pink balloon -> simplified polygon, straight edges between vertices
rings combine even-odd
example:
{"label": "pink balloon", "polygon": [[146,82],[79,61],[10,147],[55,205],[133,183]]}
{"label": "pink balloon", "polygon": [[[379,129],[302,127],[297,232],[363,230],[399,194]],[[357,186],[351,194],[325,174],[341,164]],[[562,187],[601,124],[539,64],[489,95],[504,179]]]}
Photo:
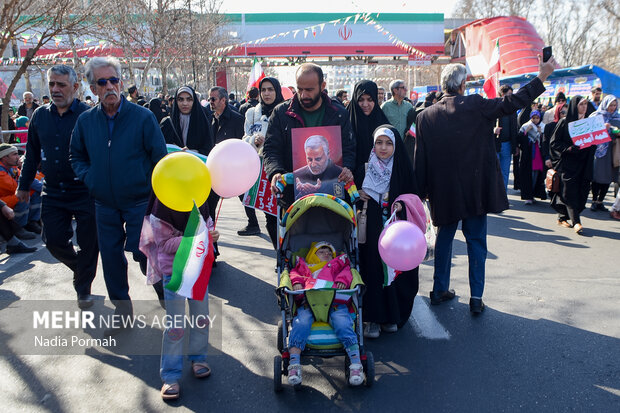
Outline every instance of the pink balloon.
{"label": "pink balloon", "polygon": [[427,249],[427,245],[425,237],[422,231],[413,223],[406,221],[396,221],[384,228],[379,238],[378,247],[380,255],[385,264],[394,269],[400,271],[408,271],[418,267],[425,257]]}
{"label": "pink balloon", "polygon": [[234,197],[243,194],[253,186],[259,177],[260,173],[260,159],[255,149],[247,143],[239,139],[227,139],[214,147],[208,155],[206,163],[208,169],[211,177],[212,189],[220,196],[224,198]]}
{"label": "pink balloon", "polygon": [[287,100],[293,97],[294,94],[293,93],[288,87],[285,86],[281,88],[282,94],[284,99]]}

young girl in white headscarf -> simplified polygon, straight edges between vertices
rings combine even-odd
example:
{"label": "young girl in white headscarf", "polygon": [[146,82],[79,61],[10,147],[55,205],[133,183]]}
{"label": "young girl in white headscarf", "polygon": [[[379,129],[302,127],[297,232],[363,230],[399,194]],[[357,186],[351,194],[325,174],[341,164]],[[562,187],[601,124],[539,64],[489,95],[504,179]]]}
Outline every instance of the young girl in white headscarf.
{"label": "young girl in white headscarf", "polygon": [[401,201],[395,201],[400,195],[417,193],[412,165],[407,155],[404,144],[397,130],[390,125],[381,125],[373,133],[374,144],[369,159],[360,194],[362,201],[367,202],[367,215],[366,244],[360,244],[360,271],[367,288],[364,298],[364,319],[367,323],[364,332],[365,337],[377,338],[381,331],[394,333],[407,322],[413,306],[413,301],[418,290],[418,268],[401,273],[390,285],[384,286],[387,268],[381,259],[378,249],[378,240],[385,222],[395,210],[399,219],[406,219],[406,208]]}

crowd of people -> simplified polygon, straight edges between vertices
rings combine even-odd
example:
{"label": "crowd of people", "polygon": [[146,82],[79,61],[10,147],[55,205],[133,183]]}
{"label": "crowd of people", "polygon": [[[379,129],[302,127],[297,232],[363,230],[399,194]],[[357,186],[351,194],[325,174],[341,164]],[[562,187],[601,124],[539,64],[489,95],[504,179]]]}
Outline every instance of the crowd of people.
{"label": "crowd of people", "polygon": [[[265,172],[283,207],[294,202],[294,185],[279,187],[284,175],[293,172],[292,129],[319,126],[339,127],[343,162],[337,180],[347,184],[356,183],[361,199],[357,205],[367,212],[367,242],[360,245],[360,273],[367,288],[364,299],[364,337],[377,339],[383,333],[396,333],[408,320],[418,288],[418,268],[403,272],[389,285],[384,284],[386,267],[378,251],[378,239],[385,223],[394,212],[399,219],[409,219],[408,196],[429,200],[431,217],[437,231],[431,304],[439,305],[457,295],[450,287],[452,244],[459,222],[468,245],[471,314],[478,315],[484,310],[483,296],[485,277],[487,214],[501,212],[509,207],[506,194],[512,160],[514,183],[526,205],[547,197],[544,182],[548,169],[554,169],[560,178],[560,190],[551,194],[551,206],[558,211],[558,224],[583,233],[580,217],[591,189],[593,194],[592,211],[604,210],[603,200],[612,181],[617,181],[618,170],[614,168],[612,142],[581,150],[571,142],[567,123],[590,116],[602,116],[613,138],[620,123],[615,96],[602,97],[594,89],[592,99],[574,95],[567,104],[564,94],[557,95],[554,108],[547,109],[534,102],[545,90],[543,83],[553,71],[555,61],[541,62],[538,76],[514,93],[511,87],[503,87],[499,99],[485,99],[479,95],[465,96],[466,67],[458,64],[447,65],[441,73],[442,93],[431,93],[421,102],[409,102],[405,82],[397,79],[389,84],[390,98],[385,102],[386,91],[371,80],[358,81],[350,98],[343,89],[332,98],[328,95],[322,68],[307,62],[296,69],[296,95],[285,101],[278,79],[266,76],[241,104],[220,85],[210,88],[204,106],[200,94],[188,85],[180,86],[172,96],[159,96],[146,102],[132,85],[124,95],[120,64],[116,58],[91,58],[85,68],[91,92],[99,101],[94,107],[77,99],[79,84],[75,70],[65,65],[53,66],[47,73],[51,102],[37,106],[31,94],[26,94],[16,120],[27,117],[27,130],[17,143],[25,143],[25,155],[22,161],[16,145],[0,144],[0,226],[8,254],[34,251],[22,242],[40,232],[50,253],[73,271],[78,307],[84,309],[93,305],[91,288],[100,254],[108,294],[118,315],[132,315],[125,251],[131,252],[145,275],[150,258],[139,248],[144,216],[150,217],[162,276],[152,285],[167,314],[179,314],[181,297],[163,287],[170,282],[171,264],[190,214],[167,209],[152,193],[150,177],[154,167],[167,153],[166,144],[208,155],[215,145],[227,139],[244,139],[263,159]],[[178,399],[183,359],[181,353],[183,335],[166,328],[161,360],[162,399]],[[211,370],[206,362],[207,334],[198,327],[190,332],[192,372],[197,379],[209,376]],[[211,225],[220,198],[213,190],[200,211],[210,227],[216,257],[219,234]],[[246,236],[261,234],[255,210],[246,206],[247,225],[237,235]],[[277,218],[266,213],[266,228],[275,250],[278,246]],[[352,340],[351,368],[357,378],[350,383],[359,385],[363,372]],[[301,368],[296,357],[290,378],[293,385],[301,381]],[[208,295],[190,311],[208,314]],[[620,200],[615,201],[612,218],[620,219]],[[337,258],[341,252],[332,250],[321,262]],[[74,219],[79,250],[72,244]],[[124,328],[109,328],[105,335],[119,334]],[[291,347],[300,350],[302,339]]]}

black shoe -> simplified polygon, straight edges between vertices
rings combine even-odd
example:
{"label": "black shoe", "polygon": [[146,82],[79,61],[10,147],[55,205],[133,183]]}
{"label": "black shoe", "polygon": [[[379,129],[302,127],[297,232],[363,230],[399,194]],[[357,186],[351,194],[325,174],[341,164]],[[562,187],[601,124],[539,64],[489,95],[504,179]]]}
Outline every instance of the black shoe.
{"label": "black shoe", "polygon": [[36,238],[36,234],[33,233],[25,230],[24,228],[20,227],[18,228],[20,229],[16,229],[15,234],[16,237],[21,240],[31,240]]}
{"label": "black shoe", "polygon": [[247,236],[258,235],[262,232],[258,226],[246,226],[244,229],[237,231],[237,234],[241,236]]}
{"label": "black shoe", "polygon": [[91,294],[84,294],[82,295],[78,295],[78,307],[81,309],[86,309],[92,307],[94,303],[94,300]]}
{"label": "black shoe", "polygon": [[438,292],[430,291],[430,300],[432,305],[438,305],[442,303],[443,302],[451,300],[456,297],[455,296],[455,291],[453,290],[446,290],[448,291]]}
{"label": "black shoe", "polygon": [[597,210],[600,211],[605,211],[605,212],[609,210],[604,206],[602,202],[597,204]]}
{"label": "black shoe", "polygon": [[38,249],[35,247],[29,247],[23,244],[19,244],[17,245],[7,245],[6,250],[6,254],[30,253],[34,252]]}
{"label": "black shoe", "polygon": [[482,313],[484,311],[485,307],[484,303],[483,303],[482,299],[478,298],[470,298],[469,307],[470,305],[470,311],[473,315],[477,315]]}
{"label": "black shoe", "polygon": [[592,203],[590,209],[593,212],[597,211],[598,209],[597,203]]}
{"label": "black shoe", "polygon": [[31,232],[35,234],[39,234],[40,235],[42,231],[42,227],[40,226],[38,222],[34,221],[29,221],[24,227],[25,230]]}

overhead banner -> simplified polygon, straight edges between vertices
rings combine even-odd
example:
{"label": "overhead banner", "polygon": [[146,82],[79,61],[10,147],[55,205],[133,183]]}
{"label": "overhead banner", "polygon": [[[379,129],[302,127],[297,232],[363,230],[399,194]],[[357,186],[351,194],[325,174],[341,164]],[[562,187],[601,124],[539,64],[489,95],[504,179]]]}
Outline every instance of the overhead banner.
{"label": "overhead banner", "polygon": [[442,55],[444,51],[444,14],[381,13],[372,15],[372,20],[364,20],[361,14],[355,15],[335,13],[266,13],[264,14],[226,14],[227,23],[223,31],[233,34],[234,43],[250,42],[226,52],[228,56],[284,57],[303,56],[348,56],[352,55],[373,56],[408,56],[407,52],[397,45],[399,40],[425,53],[432,55]]}

